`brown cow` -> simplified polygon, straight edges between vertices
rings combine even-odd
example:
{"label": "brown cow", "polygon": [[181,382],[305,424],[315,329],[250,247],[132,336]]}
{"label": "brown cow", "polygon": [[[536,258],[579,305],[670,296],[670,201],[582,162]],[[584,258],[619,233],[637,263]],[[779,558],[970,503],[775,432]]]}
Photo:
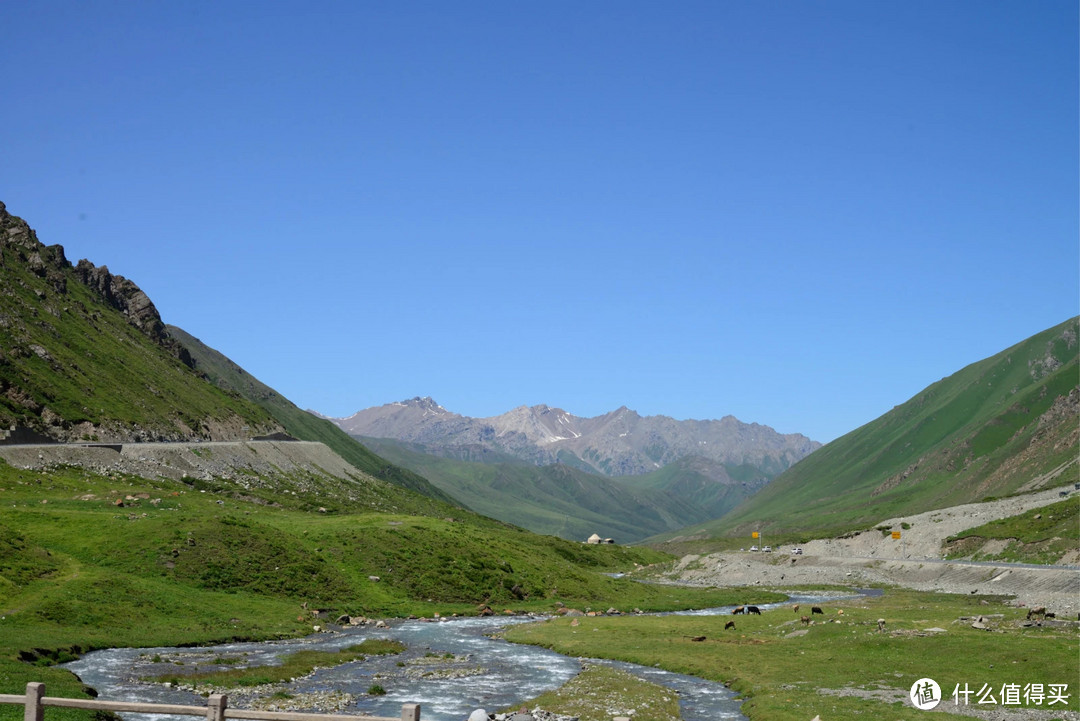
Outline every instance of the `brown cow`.
{"label": "brown cow", "polygon": [[725,623],[724,629],[726,630],[731,629],[735,629],[736,628],[735,623],[733,620]]}
{"label": "brown cow", "polygon": [[732,611],[733,616],[734,615],[738,615],[746,613],[745,612],[745,607],[740,605],[741,606],[736,606]]}
{"label": "brown cow", "polygon": [[800,620],[803,624],[808,626],[810,623],[810,619],[809,617],[804,615],[805,616],[801,616]]}
{"label": "brown cow", "polygon": [[1046,614],[1046,608],[1043,606],[1030,608],[1027,613],[1027,619],[1030,620],[1036,616],[1040,618],[1045,618]]}
{"label": "brown cow", "polygon": [[800,606],[799,604],[795,604],[792,608],[794,613],[798,614]]}

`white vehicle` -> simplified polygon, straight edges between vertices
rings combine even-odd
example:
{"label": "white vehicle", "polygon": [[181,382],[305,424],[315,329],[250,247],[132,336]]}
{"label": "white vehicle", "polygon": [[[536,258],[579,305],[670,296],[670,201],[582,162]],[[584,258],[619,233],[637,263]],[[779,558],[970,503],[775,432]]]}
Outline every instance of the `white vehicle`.
{"label": "white vehicle", "polygon": [[757,552],[759,549],[757,545],[752,545],[749,550],[752,552]]}
{"label": "white vehicle", "polygon": [[797,555],[801,555],[803,554],[803,550],[798,547],[794,547],[796,548],[791,549],[791,554]]}
{"label": "white vehicle", "polygon": [[771,547],[770,546],[766,546],[761,550],[764,552],[768,553],[772,551]]}

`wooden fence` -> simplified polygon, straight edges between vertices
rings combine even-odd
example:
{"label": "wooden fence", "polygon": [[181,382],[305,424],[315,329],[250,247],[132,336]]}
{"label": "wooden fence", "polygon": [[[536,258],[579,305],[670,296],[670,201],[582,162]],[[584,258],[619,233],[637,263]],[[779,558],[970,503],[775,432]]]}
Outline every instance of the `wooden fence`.
{"label": "wooden fence", "polygon": [[420,721],[420,704],[403,704],[400,717],[384,717],[261,711],[227,708],[227,696],[220,694],[210,695],[206,706],[198,706],[106,701],[94,699],[79,699],[45,696],[45,685],[39,682],[27,683],[26,696],[0,694],[0,704],[24,704],[24,721],[44,721],[44,707],[48,706],[119,712],[200,716],[205,717],[209,721],[225,721],[229,719],[250,719],[266,721]]}

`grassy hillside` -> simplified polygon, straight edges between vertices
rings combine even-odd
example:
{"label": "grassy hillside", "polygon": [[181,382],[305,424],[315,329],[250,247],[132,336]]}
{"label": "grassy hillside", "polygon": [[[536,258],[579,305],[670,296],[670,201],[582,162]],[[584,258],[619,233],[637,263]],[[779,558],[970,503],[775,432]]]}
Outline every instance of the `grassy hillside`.
{"label": "grassy hillside", "polygon": [[[739,466],[728,465],[718,470],[714,461],[691,457],[681,459],[646,475],[617,477],[618,481],[626,487],[665,493],[680,499],[713,518],[719,518],[754,494],[768,483],[770,476],[756,467],[747,464]],[[727,477],[731,482],[725,483],[716,481],[717,477]]]}
{"label": "grassy hillside", "polygon": [[[364,496],[353,502],[339,501],[328,513],[306,510],[315,499],[220,481],[186,483],[118,475],[102,476],[71,466],[44,473],[0,466],[0,693],[21,693],[28,680],[46,681],[51,695],[82,695],[81,686],[71,675],[50,665],[95,647],[170,645],[303,634],[343,613],[380,616],[474,613],[480,603],[521,610],[552,610],[558,602],[573,606],[669,609],[734,603],[733,592],[653,586],[609,577],[602,571],[627,570],[670,558],[649,549],[587,545],[537,535],[463,511],[455,517],[410,515],[436,502],[390,485],[386,501]],[[53,710],[57,719],[71,718],[74,712]],[[777,596],[761,591],[763,602]]]}
{"label": "grassy hillside", "polygon": [[104,284],[104,289],[86,284],[67,260],[60,245],[44,246],[22,220],[8,214],[0,203],[0,428],[23,426],[59,439],[137,439],[224,438],[237,437],[245,425],[257,432],[273,431],[279,426],[264,409],[207,383],[156,335],[157,311],[134,285],[96,269],[92,276]]}
{"label": "grassy hillside", "polygon": [[[681,466],[662,469],[663,478],[607,478],[564,464],[540,467],[521,463],[482,463],[456,460],[420,452],[401,442],[385,439],[363,439],[379,454],[426,477],[443,490],[479,512],[539,533],[555,535],[569,539],[583,540],[594,533],[625,543],[638,541],[648,536],[714,518],[735,503],[715,511],[717,495],[723,500],[723,489],[686,497],[670,488]],[[702,484],[721,485],[704,478]]]}
{"label": "grassy hillside", "polygon": [[751,530],[829,534],[869,526],[877,520],[1011,494],[1041,484],[1046,487],[1075,480],[1078,453],[1080,393],[1078,389],[1078,320],[1074,318],[945,378],[878,419],[821,448],[777,478],[739,508],[718,521],[688,530],[713,535],[745,535]]}
{"label": "grassy hillside", "polygon": [[1071,552],[1068,563],[1080,563],[1080,494],[1073,494],[1071,497],[1058,503],[1031,510],[1019,515],[997,520],[971,529],[947,539],[945,551],[948,558],[970,558],[977,561],[997,561],[1052,564],[1057,562]]}
{"label": "grassy hillside", "polygon": [[225,356],[178,327],[167,326],[169,334],[183,345],[195,360],[197,368],[206,374],[213,383],[226,390],[237,394],[263,408],[291,435],[301,440],[323,442],[355,467],[375,477],[449,503],[457,504],[456,500],[419,475],[379,457],[332,423],[300,409],[273,389],[261,382]]}

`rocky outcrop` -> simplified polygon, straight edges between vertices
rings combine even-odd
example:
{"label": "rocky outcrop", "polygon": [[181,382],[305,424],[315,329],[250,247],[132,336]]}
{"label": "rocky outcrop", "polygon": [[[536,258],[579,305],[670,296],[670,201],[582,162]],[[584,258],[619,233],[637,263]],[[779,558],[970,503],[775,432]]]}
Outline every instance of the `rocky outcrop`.
{"label": "rocky outcrop", "polygon": [[[4,204],[0,201],[0,245],[14,249],[19,257],[34,274],[47,280],[56,293],[65,293],[67,280],[64,271],[72,266],[65,257],[63,246],[58,245],[46,246],[39,241],[35,232],[25,221],[8,213]],[[0,254],[0,269],[4,264],[4,259]]]}
{"label": "rocky outcrop", "polygon": [[86,259],[81,259],[75,267],[75,275],[81,282],[96,292],[106,303],[123,313],[130,323],[191,368],[195,368],[195,363],[187,349],[171,337],[155,306],[148,296],[133,282],[122,276],[112,274],[106,266],[97,267]]}

